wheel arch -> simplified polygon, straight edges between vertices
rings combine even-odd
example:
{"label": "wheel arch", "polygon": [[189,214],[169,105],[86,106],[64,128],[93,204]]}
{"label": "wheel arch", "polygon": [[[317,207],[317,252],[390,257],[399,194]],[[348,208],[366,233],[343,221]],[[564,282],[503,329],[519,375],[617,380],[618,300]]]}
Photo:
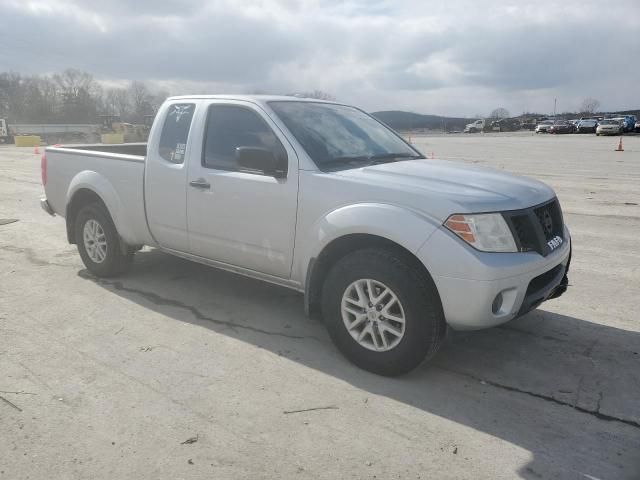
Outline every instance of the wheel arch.
{"label": "wheel arch", "polygon": [[116,190],[110,182],[102,175],[94,171],[82,171],[75,176],[70,183],[66,197],[67,198],[65,214],[67,230],[67,236],[70,243],[75,243],[74,232],[74,226],[77,215],[82,207],[90,203],[99,203],[104,207],[119,234],[125,239],[133,238],[133,234],[123,220],[126,216],[124,208]]}
{"label": "wheel arch", "polygon": [[87,188],[78,188],[73,194],[67,206],[65,215],[66,223],[67,237],[70,244],[76,244],[77,240],[75,237],[75,224],[77,216],[83,207],[90,204],[97,203],[103,206],[108,215],[111,216],[108,207],[102,198],[94,190]]}
{"label": "wheel arch", "polygon": [[303,284],[305,295],[305,313],[312,314],[318,303],[318,295],[325,277],[331,265],[345,254],[360,249],[370,247],[388,248],[400,252],[422,269],[426,269],[416,255],[420,248],[439,227],[440,221],[426,214],[400,205],[374,202],[364,202],[341,206],[324,214],[311,225],[303,230],[305,234],[296,239],[296,257],[293,274]]}
{"label": "wheel arch", "polygon": [[383,236],[366,233],[352,233],[335,238],[325,246],[319,254],[310,259],[306,274],[304,302],[305,313],[310,316],[317,316],[320,312],[320,300],[324,281],[332,266],[342,258],[350,253],[363,249],[376,248],[394,252],[404,259],[407,263],[429,278],[430,274],[425,266],[414,253],[400,244]]}

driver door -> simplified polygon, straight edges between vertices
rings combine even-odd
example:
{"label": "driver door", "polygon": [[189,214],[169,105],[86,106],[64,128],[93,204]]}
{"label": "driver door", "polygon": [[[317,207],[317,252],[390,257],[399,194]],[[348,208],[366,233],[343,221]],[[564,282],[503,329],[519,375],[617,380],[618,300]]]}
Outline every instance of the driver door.
{"label": "driver door", "polygon": [[[290,277],[295,231],[298,189],[298,160],[294,150],[266,113],[252,103],[238,101],[215,101],[207,106],[206,119],[202,141],[202,154],[198,162],[195,155],[189,167],[187,193],[187,220],[191,253],[205,258],[286,279]],[[257,147],[270,149],[277,155],[285,155],[287,159],[287,178],[275,178],[258,171],[244,169],[237,164],[235,155],[237,147]]]}

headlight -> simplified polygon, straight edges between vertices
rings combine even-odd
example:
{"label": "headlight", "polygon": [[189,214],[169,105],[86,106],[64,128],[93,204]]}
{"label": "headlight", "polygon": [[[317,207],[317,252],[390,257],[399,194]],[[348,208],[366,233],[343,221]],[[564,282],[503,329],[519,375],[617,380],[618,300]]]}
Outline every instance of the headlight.
{"label": "headlight", "polygon": [[444,224],[447,228],[476,249],[487,252],[517,252],[518,250],[512,234],[502,215],[498,213],[492,213],[488,214],[456,214],[449,217]]}

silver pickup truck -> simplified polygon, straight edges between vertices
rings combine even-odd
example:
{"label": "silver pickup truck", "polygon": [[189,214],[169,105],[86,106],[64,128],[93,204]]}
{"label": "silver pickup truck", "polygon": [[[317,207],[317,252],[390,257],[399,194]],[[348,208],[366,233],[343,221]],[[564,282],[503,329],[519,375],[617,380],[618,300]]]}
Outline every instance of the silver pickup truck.
{"label": "silver pickup truck", "polygon": [[48,147],[42,161],[42,177],[46,195],[40,203],[47,212],[65,217],[68,241],[77,245],[86,268],[97,276],[119,275],[130,269],[135,251],[145,244],[178,256],[304,292],[307,313],[320,313],[339,351],[360,367],[386,376],[408,372],[439,349],[448,325],[455,329],[482,329],[506,322],[565,292],[572,244],[554,191],[541,182],[471,165],[428,159],[381,122],[355,107],[335,103],[267,96],[187,96],[168,98],[158,113],[147,144]]}

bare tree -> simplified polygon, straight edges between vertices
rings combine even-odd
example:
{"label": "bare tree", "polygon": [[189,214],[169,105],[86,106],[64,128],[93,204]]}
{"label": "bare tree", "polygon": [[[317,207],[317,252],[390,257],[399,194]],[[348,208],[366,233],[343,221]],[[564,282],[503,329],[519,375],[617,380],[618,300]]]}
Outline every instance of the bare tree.
{"label": "bare tree", "polygon": [[88,73],[73,69],[68,69],[60,74],[56,74],[52,77],[58,88],[61,101],[61,106],[62,114],[69,122],[94,122],[97,115],[97,102],[100,92],[100,87],[94,80],[92,76]]}
{"label": "bare tree", "polygon": [[501,108],[497,108],[492,111],[489,118],[495,119],[499,119],[508,118],[510,115],[509,111],[504,108],[500,107]]}
{"label": "bare tree", "polygon": [[164,101],[170,96],[169,92],[165,90],[160,90],[153,93],[150,97],[150,101],[151,111],[147,114],[155,114]]}
{"label": "bare tree", "polygon": [[40,112],[37,121],[41,122],[44,121],[53,121],[57,114],[59,106],[59,100],[58,91],[55,82],[49,77],[44,76],[36,80],[40,96]]}
{"label": "bare tree", "polygon": [[90,92],[94,86],[94,81],[91,74],[74,69],[67,69],[60,74],[54,74],[53,79],[58,85],[61,91],[62,95],[72,98],[77,98]]}
{"label": "bare tree", "polygon": [[592,114],[598,111],[600,104],[599,100],[589,97],[585,98],[581,104],[580,111],[582,113],[587,113]]}
{"label": "bare tree", "polygon": [[111,88],[106,91],[105,100],[106,107],[109,114],[119,115],[122,121],[128,116],[130,109],[129,97],[126,89],[122,88]]}
{"label": "bare tree", "polygon": [[55,118],[59,107],[58,102],[58,93],[56,85],[49,77],[41,77],[36,76],[32,77],[27,77],[23,79],[24,101],[23,105],[24,113],[24,120],[27,122],[34,122],[41,123],[53,121]]}
{"label": "bare tree", "polygon": [[128,92],[132,109],[132,120],[136,123],[142,123],[144,120],[144,116],[152,113],[151,99],[151,95],[148,88],[145,83],[138,81],[132,81],[128,89]]}
{"label": "bare tree", "polygon": [[0,115],[8,117],[13,122],[18,123],[25,120],[24,106],[26,93],[24,87],[23,77],[19,73],[11,72],[0,73]]}

